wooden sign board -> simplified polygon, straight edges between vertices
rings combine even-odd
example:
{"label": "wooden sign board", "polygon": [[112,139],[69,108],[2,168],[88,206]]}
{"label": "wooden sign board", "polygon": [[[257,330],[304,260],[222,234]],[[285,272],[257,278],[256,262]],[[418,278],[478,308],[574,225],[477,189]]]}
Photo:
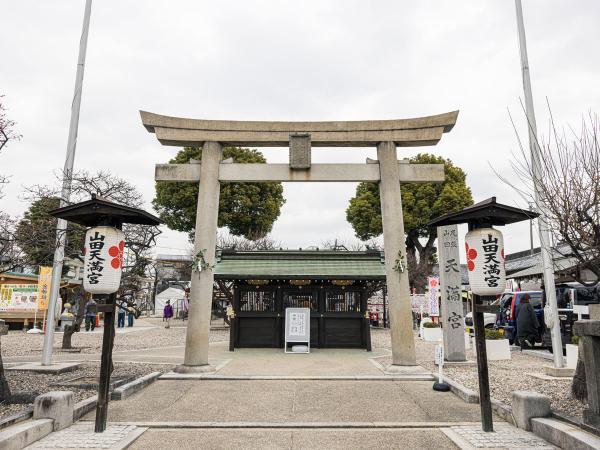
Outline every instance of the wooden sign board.
{"label": "wooden sign board", "polygon": [[288,350],[288,343],[306,344],[307,351],[303,353],[310,353],[310,308],[286,308],[285,313],[285,336],[284,349],[285,353],[300,353],[298,352],[293,352]]}

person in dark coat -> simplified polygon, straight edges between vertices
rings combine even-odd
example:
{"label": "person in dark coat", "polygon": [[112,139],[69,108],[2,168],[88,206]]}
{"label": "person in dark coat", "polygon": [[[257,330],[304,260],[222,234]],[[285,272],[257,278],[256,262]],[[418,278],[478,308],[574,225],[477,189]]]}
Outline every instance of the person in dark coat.
{"label": "person in dark coat", "polygon": [[170,303],[170,300],[167,300],[163,312],[163,320],[166,320],[166,324],[165,328],[170,328],[170,323],[171,319],[173,316],[173,309]]}
{"label": "person in dark coat", "polygon": [[533,347],[538,333],[539,323],[533,307],[529,300],[530,300],[530,296],[528,294],[524,294],[517,308],[517,336],[519,344],[522,348],[529,348]]}
{"label": "person in dark coat", "polygon": [[88,331],[90,330],[94,331],[96,324],[97,304],[93,298],[89,298],[91,299],[85,304],[85,308],[84,312],[85,316],[85,330]]}

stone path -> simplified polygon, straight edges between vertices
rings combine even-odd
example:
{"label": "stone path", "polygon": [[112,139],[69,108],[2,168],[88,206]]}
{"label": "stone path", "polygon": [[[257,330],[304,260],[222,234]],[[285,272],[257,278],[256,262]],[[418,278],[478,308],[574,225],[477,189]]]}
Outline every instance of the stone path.
{"label": "stone path", "polygon": [[438,430],[427,428],[382,430],[297,429],[280,430],[268,429],[203,429],[179,430],[149,429],[128,448],[132,450],[161,449],[175,448],[179,450],[214,449],[218,450],[291,449],[295,450],[316,449],[341,450],[362,449],[366,450],[393,449],[409,449],[436,450],[457,449],[451,440]]}
{"label": "stone path", "polygon": [[[131,422],[149,424],[153,422],[260,422],[264,423],[307,422],[474,422],[479,420],[479,405],[467,404],[451,393],[436,392],[432,390],[432,382],[321,380],[286,381],[282,380],[259,381],[237,380],[159,380],[128,399],[110,404],[108,417],[111,422]],[[93,420],[94,414],[90,413],[85,420]]]}
{"label": "stone path", "polygon": [[539,438],[532,433],[519,429],[503,423],[495,424],[494,432],[483,432],[480,425],[454,426],[441,431],[452,439],[460,448],[465,449],[491,448],[496,449],[500,448],[517,449],[539,449],[548,450],[556,448],[544,440]]}
{"label": "stone path", "polygon": [[89,422],[78,422],[70,427],[60,431],[52,433],[27,448],[28,449],[55,449],[59,448],[80,449],[104,449],[119,450],[127,448],[130,444],[144,432],[147,428],[125,425],[111,425],[102,433],[94,433],[94,424]]}

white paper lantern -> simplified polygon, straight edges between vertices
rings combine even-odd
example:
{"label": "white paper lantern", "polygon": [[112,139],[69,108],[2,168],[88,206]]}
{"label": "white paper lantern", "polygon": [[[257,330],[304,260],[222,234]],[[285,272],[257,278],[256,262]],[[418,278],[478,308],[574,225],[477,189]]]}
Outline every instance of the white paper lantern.
{"label": "white paper lantern", "polygon": [[480,228],[468,232],[465,238],[467,256],[468,276],[471,289],[474,295],[499,295],[505,291],[506,283],[503,237],[501,232],[492,228]]}
{"label": "white paper lantern", "polygon": [[116,292],[119,288],[122,268],[124,245],[124,235],[122,231],[112,227],[106,226],[90,228],[86,233],[85,239],[84,258],[84,269],[83,286],[85,291],[95,294],[108,294]]}

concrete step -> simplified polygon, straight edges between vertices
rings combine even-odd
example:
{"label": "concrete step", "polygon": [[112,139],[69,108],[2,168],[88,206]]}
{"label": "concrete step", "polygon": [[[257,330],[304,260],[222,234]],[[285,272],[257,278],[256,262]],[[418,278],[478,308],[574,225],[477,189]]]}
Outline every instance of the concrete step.
{"label": "concrete step", "polygon": [[600,437],[564,422],[555,419],[547,418],[531,418],[532,430],[536,435],[557,446],[564,449],[591,450],[595,450],[600,449]]}

